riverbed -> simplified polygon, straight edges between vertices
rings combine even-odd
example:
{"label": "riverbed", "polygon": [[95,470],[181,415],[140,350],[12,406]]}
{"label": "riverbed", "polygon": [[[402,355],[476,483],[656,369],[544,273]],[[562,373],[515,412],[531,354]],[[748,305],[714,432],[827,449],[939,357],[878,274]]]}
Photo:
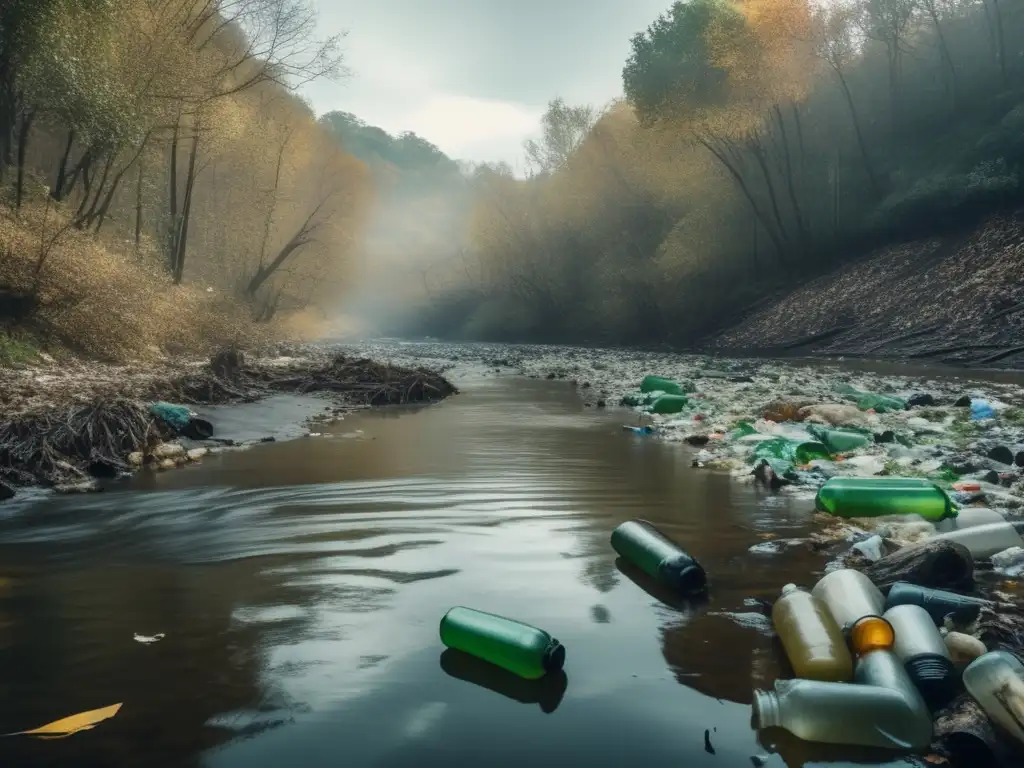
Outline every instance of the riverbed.
{"label": "riverbed", "polygon": [[[774,598],[788,581],[810,586],[825,567],[825,556],[801,547],[774,554],[750,549],[771,539],[803,538],[813,527],[811,502],[691,467],[693,448],[623,431],[624,411],[591,407],[567,380],[532,379],[473,363],[450,372],[462,393],[434,406],[359,412],[309,431],[295,428],[299,416],[323,410],[316,398],[254,404],[220,414],[221,434],[268,435],[279,439],[244,451],[226,451],[180,471],[148,472],[89,497],[28,496],[1,509],[0,533],[0,731],[22,731],[79,711],[124,702],[119,715],[93,729],[59,741],[0,739],[0,764],[23,766],[198,766],[222,768],[277,766],[626,765],[645,759],[696,766],[904,764],[904,758],[809,747],[781,734],[756,734],[750,726],[752,691],[790,673],[757,601]],[[453,605],[465,605],[519,619],[548,630],[568,648],[565,675],[531,685],[442,652],[437,621]],[[672,604],[618,562],[607,541],[615,525],[634,516],[648,519],[689,549],[708,571],[712,587],[706,604]],[[165,637],[151,644],[136,642],[134,634]]]}

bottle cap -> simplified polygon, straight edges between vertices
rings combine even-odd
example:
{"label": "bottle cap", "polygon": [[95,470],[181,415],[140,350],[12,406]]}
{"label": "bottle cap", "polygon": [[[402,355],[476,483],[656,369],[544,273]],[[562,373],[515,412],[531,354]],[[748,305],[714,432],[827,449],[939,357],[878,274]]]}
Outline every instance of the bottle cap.
{"label": "bottle cap", "polygon": [[781,591],[781,595],[784,596],[800,590],[800,588],[796,584],[790,583],[784,586]]}
{"label": "bottle cap", "polygon": [[546,672],[556,672],[562,669],[565,661],[566,653],[565,647],[555,638],[551,638],[550,642],[545,649],[542,656],[542,665]]}
{"label": "bottle cap", "polygon": [[681,595],[694,595],[703,592],[707,586],[707,579],[705,571],[696,561],[686,556],[684,563],[675,564],[670,561],[659,568],[660,575],[665,584],[675,592]]}
{"label": "bottle cap", "polygon": [[850,646],[857,655],[862,655],[871,651],[891,649],[895,643],[895,632],[891,624],[886,620],[878,616],[865,616],[854,623],[850,631]]}

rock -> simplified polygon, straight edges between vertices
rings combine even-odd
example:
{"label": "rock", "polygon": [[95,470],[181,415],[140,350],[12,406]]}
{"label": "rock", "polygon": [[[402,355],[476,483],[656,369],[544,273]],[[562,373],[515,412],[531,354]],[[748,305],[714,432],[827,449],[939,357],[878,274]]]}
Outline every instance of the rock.
{"label": "rock", "polygon": [[219,352],[210,359],[210,367],[216,375],[222,378],[230,379],[235,377],[240,369],[244,366],[245,361],[244,354],[240,351],[236,349],[226,349]]}
{"label": "rock", "polygon": [[195,448],[187,451],[186,456],[189,461],[198,461],[208,454],[208,449],[200,447],[201,448]]}
{"label": "rock", "polygon": [[957,399],[954,403],[954,407],[970,407],[971,399],[970,395],[963,395]]}
{"label": "rock", "polygon": [[701,447],[707,444],[710,438],[706,435],[696,434],[698,435],[690,435],[684,438],[685,442],[693,446]]}
{"label": "rock", "polygon": [[826,425],[837,426],[847,425],[865,427],[870,427],[871,423],[870,419],[855,406],[844,404],[817,404],[801,408],[799,414],[803,420]]}
{"label": "rock", "polygon": [[988,452],[988,458],[1006,465],[1010,465],[1014,464],[1015,457],[1010,448],[1001,445],[997,445]]}
{"label": "rock", "polygon": [[1000,482],[1000,478],[999,473],[994,470],[988,470],[983,476],[983,481],[990,484],[994,485],[998,485]]}
{"label": "rock", "polygon": [[551,372],[547,374],[545,378],[549,380],[553,380],[556,378],[556,374],[553,372]]}
{"label": "rock", "polygon": [[587,389],[591,388],[592,384],[588,381],[586,381],[582,383],[582,387],[583,389]]}
{"label": "rock", "polygon": [[907,401],[908,408],[912,407],[933,406],[935,405],[935,399],[933,395],[925,393],[913,394]]}
{"label": "rock", "polygon": [[1024,467],[1024,450],[1022,450],[1017,452],[1014,458],[1014,463],[1019,467]]}
{"label": "rock", "polygon": [[272,436],[268,436],[261,438],[260,442],[263,443],[271,443],[276,442],[276,437]]}
{"label": "rock", "polygon": [[977,472],[980,468],[976,462],[972,460],[971,456],[967,454],[957,454],[947,458],[943,465],[946,468],[961,476],[971,474]]}
{"label": "rock", "polygon": [[174,459],[166,458],[159,461],[158,467],[163,470],[172,469],[176,468],[177,465]]}
{"label": "rock", "polygon": [[136,451],[128,454],[127,460],[129,464],[134,467],[141,467],[144,462],[144,455],[141,451]]}
{"label": "rock", "polygon": [[599,408],[605,408],[606,406],[606,401],[603,399],[599,399],[595,405]]}
{"label": "rock", "polygon": [[974,587],[974,561],[969,550],[959,543],[938,538],[900,549],[865,568],[864,572],[883,592],[897,581],[904,581],[921,586],[942,589],[969,591]]}
{"label": "rock", "polygon": [[152,451],[152,455],[158,460],[171,459],[185,455],[185,449],[182,445],[172,442],[167,443],[162,443],[156,446]]}
{"label": "rock", "polygon": [[893,443],[896,442],[896,436],[894,430],[886,430],[880,433],[875,433],[874,438],[875,442],[881,444]]}
{"label": "rock", "polygon": [[15,496],[16,492],[13,488],[5,483],[0,482],[0,501],[12,498]]}
{"label": "rock", "polygon": [[735,375],[728,377],[728,381],[734,383],[753,383],[754,381],[753,377],[746,375]]}
{"label": "rock", "polygon": [[982,641],[970,635],[958,632],[952,631],[945,635],[945,644],[953,661],[958,664],[967,664],[988,651]]}
{"label": "rock", "polygon": [[801,421],[802,417],[800,414],[801,406],[794,402],[785,400],[773,400],[764,406],[761,410],[761,414],[762,418],[778,423],[789,421]]}
{"label": "rock", "polygon": [[72,494],[97,492],[101,490],[100,486],[94,481],[86,481],[77,483],[59,484],[54,486],[54,492],[62,494]]}

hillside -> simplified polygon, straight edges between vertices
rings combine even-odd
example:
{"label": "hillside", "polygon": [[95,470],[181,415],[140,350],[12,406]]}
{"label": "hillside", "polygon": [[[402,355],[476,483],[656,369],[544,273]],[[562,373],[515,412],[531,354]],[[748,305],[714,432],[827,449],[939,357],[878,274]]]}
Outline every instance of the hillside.
{"label": "hillside", "polygon": [[706,344],[711,350],[775,355],[854,356],[918,360],[961,365],[1024,368],[1024,208],[1012,213],[992,216],[978,227],[951,234],[885,247],[760,305],[736,325],[711,337]]}

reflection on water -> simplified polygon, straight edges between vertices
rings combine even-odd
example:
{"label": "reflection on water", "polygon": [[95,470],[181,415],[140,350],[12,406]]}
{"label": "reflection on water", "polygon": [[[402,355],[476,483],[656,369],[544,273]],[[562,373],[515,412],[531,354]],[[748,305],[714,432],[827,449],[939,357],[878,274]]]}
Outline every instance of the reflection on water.
{"label": "reflection on water", "polygon": [[[141,476],[126,487],[93,497],[49,499],[4,507],[0,540],[0,731],[19,731],[83,710],[123,701],[121,714],[96,729],[61,741],[0,740],[0,766],[383,766],[567,764],[622,765],[643,758],[695,766],[739,766],[766,752],[749,726],[752,685],[769,685],[779,672],[778,652],[756,622],[753,598],[772,598],[786,582],[809,583],[824,564],[806,552],[776,558],[749,554],[760,530],[798,536],[807,524],[809,508],[689,467],[687,450],[620,430],[622,414],[583,408],[565,383],[482,376],[459,382],[465,393],[435,407],[355,415],[310,437],[219,455],[186,470]],[[453,604],[464,604],[531,623],[555,634],[567,646],[566,674],[532,685],[440,647],[437,622]],[[709,572],[711,591],[707,605],[676,603],[617,561],[607,539],[617,523],[643,516],[684,544]],[[133,642],[135,633],[167,635],[153,646]],[[273,430],[275,425],[249,421],[250,431]]]}

